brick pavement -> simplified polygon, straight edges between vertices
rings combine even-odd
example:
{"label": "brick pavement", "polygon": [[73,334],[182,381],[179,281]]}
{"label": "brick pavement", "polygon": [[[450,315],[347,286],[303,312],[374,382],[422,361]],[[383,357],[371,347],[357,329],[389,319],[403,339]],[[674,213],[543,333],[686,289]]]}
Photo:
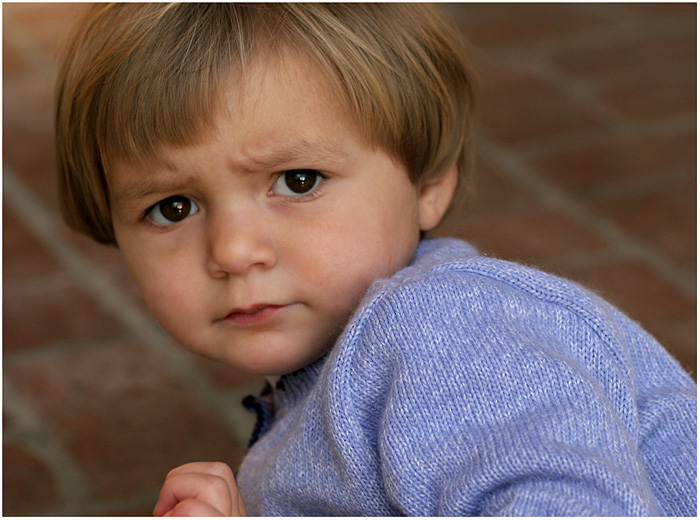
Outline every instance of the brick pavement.
{"label": "brick pavement", "polygon": [[[696,366],[696,4],[449,4],[444,7],[473,43],[474,64],[482,75],[476,196],[454,212],[437,233],[469,238],[487,253],[525,262],[580,281],[609,298],[659,338],[694,376]],[[257,389],[260,381],[190,355],[171,343],[146,313],[118,253],[65,230],[58,217],[53,163],[51,93],[57,66],[57,48],[78,7],[70,4],[3,4],[3,513],[7,515],[149,515],[163,477],[171,467],[193,460],[219,459],[238,464],[251,423],[238,406],[241,396]]]}

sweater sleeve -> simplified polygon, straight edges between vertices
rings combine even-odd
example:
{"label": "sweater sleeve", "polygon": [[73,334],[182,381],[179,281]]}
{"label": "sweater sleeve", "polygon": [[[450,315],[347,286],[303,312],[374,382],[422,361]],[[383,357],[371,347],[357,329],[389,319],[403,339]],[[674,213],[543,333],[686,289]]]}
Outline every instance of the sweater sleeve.
{"label": "sweater sleeve", "polygon": [[408,283],[377,298],[358,331],[358,347],[347,362],[355,367],[350,384],[357,399],[355,406],[372,426],[387,495],[399,513],[423,516],[483,515],[549,516],[658,515],[657,503],[638,447],[641,435],[629,345],[622,344],[611,317],[582,292],[567,285],[535,294],[531,289],[538,284],[508,284],[488,276],[445,273],[426,282]]}

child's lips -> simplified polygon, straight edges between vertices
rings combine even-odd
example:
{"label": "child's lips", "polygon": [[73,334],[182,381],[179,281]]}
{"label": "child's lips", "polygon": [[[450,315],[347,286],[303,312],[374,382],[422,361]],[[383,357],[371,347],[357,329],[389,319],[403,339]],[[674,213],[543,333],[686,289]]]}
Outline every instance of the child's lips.
{"label": "child's lips", "polygon": [[262,304],[258,304],[245,309],[235,309],[228,314],[225,318],[225,320],[239,326],[245,326],[256,325],[270,320],[277,314],[279,310],[283,309],[286,305]]}

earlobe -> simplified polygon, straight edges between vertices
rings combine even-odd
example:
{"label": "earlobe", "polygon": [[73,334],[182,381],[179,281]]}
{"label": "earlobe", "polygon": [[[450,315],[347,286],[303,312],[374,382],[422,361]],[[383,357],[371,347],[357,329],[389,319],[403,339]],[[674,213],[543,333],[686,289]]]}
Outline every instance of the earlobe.
{"label": "earlobe", "polygon": [[457,186],[458,176],[457,164],[453,164],[441,174],[421,184],[419,195],[419,225],[421,231],[428,231],[434,228],[439,224],[446,212],[454,195]]}

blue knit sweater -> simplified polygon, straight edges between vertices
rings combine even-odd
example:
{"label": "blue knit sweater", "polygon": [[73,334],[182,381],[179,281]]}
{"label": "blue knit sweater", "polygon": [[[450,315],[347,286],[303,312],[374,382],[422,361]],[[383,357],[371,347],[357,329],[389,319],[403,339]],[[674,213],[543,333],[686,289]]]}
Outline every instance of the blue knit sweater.
{"label": "blue knit sweater", "polygon": [[390,279],[375,281],[330,354],[302,370],[283,377],[271,396],[248,400],[248,406],[260,411],[253,442],[238,471],[238,484],[250,515],[434,516],[467,515],[587,515],[696,515],[696,415],[697,397],[695,383],[652,337],[606,302],[571,282],[522,266],[479,256],[464,242],[446,239],[422,241],[411,265]]}

